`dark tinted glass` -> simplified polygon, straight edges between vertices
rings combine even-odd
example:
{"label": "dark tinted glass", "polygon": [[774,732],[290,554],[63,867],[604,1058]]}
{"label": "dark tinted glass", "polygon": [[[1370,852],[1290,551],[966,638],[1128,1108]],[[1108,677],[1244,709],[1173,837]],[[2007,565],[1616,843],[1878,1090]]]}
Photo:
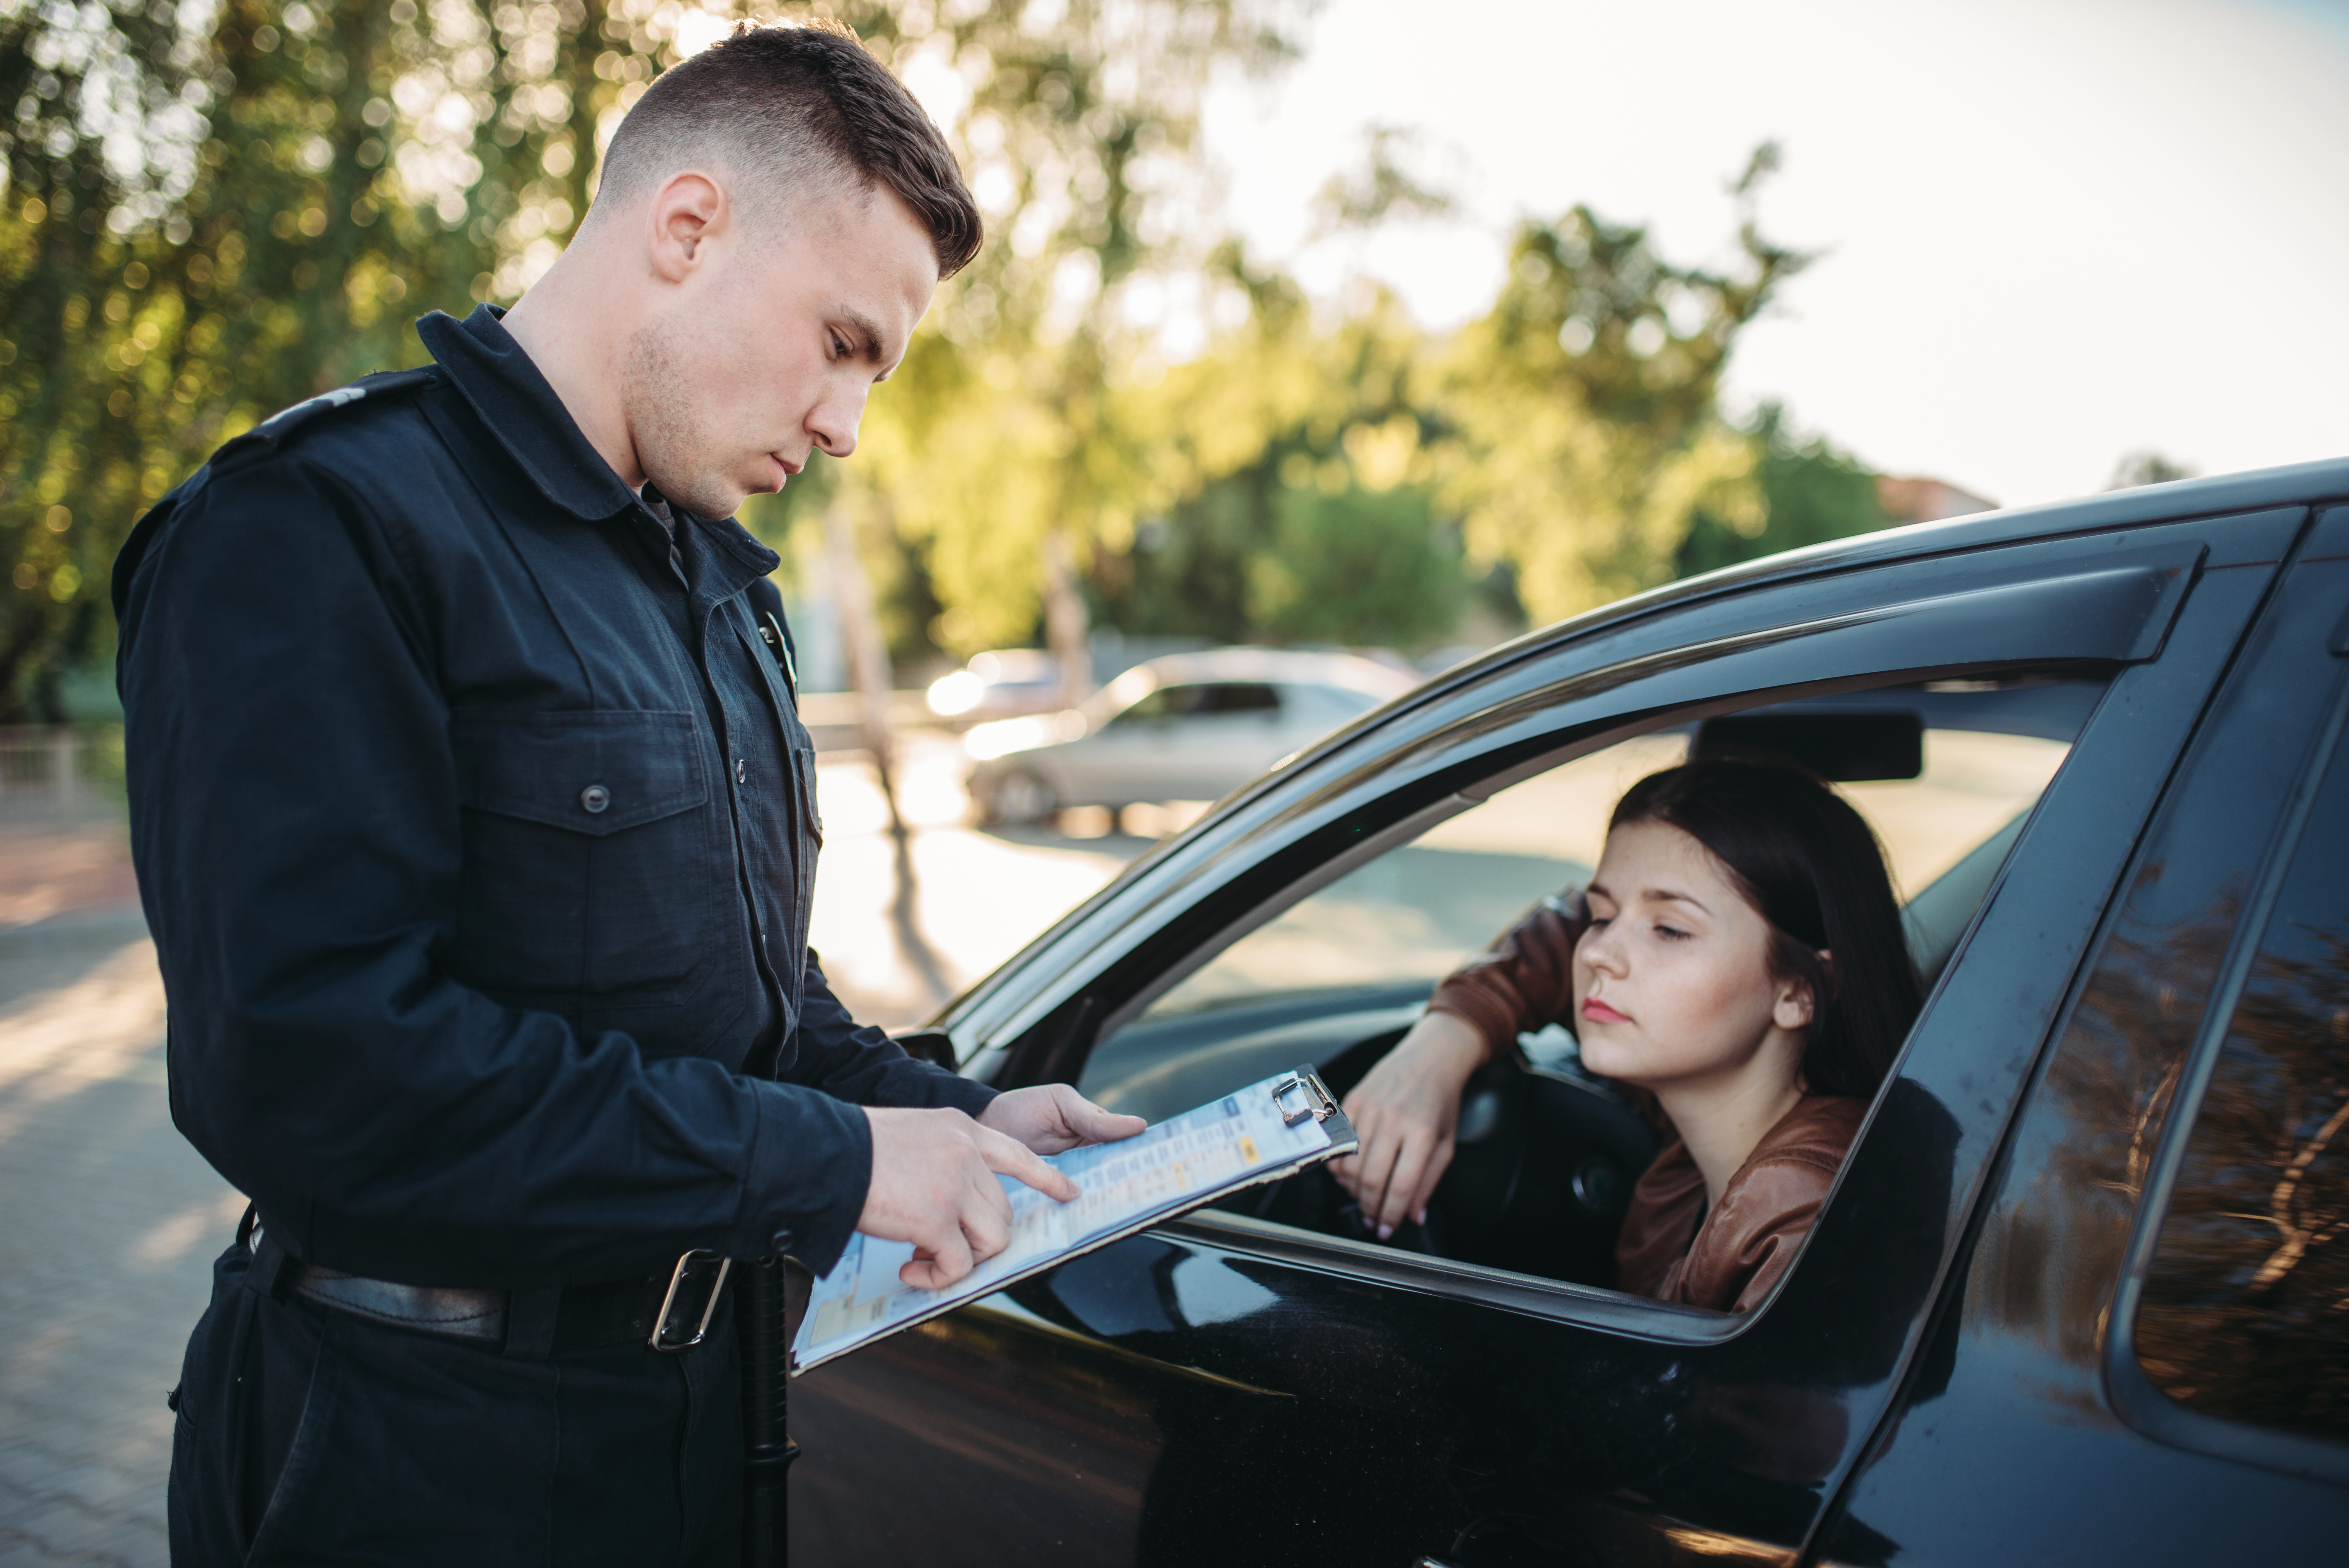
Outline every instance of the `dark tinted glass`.
{"label": "dark tinted glass", "polygon": [[1198,694],[1197,705],[1192,711],[1206,714],[1260,713],[1277,710],[1280,705],[1278,694],[1273,686],[1258,683],[1212,683],[1191,689]]}
{"label": "dark tinted glass", "polygon": [[2297,847],[2198,1118],[2149,1274],[2136,1329],[2137,1352],[2149,1379],[2175,1400],[2214,1416],[2349,1439],[2349,748],[2336,755]]}
{"label": "dark tinted glass", "polygon": [[1268,713],[1277,711],[1281,705],[1277,688],[1259,683],[1224,682],[1181,684],[1160,687],[1120,712],[1112,722],[1124,723],[1237,713]]}

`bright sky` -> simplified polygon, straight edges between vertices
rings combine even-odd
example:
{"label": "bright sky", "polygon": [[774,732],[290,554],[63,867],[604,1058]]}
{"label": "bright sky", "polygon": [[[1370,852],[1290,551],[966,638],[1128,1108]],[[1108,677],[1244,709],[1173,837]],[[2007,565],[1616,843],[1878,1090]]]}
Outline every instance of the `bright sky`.
{"label": "bright sky", "polygon": [[[1723,261],[1735,220],[1723,187],[1760,139],[1781,140],[1786,165],[1763,196],[1764,232],[1825,254],[1742,341],[1730,379],[1733,407],[1782,397],[1798,421],[1887,472],[1932,474],[2009,505],[2099,490],[2124,453],[2149,449],[2209,473],[2349,454],[2349,0],[1684,0],[1664,6],[1571,0],[1326,0],[1302,62],[1268,82],[1222,88],[1208,106],[1208,149],[1226,171],[1231,217],[1260,256],[1285,261],[1319,292],[1363,272],[1393,284],[1423,323],[1446,327],[1482,312],[1495,291],[1510,222],[1586,201],[1613,222],[1648,222],[1668,258]],[[1306,244],[1312,199],[1331,172],[1361,163],[1364,127],[1381,120],[1420,129],[1428,170],[1455,171],[1464,220]]]}

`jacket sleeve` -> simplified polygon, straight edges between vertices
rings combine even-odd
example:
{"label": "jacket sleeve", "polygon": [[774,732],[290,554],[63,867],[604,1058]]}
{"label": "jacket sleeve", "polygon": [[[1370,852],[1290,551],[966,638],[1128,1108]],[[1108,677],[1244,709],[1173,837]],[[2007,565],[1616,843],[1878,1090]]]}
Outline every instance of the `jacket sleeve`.
{"label": "jacket sleeve", "polygon": [[560,1016],[503,1006],[452,979],[443,959],[454,936],[462,832],[449,712],[435,675],[440,618],[465,613],[463,581],[420,592],[415,542],[343,476],[285,454],[227,465],[184,491],[167,524],[146,534],[118,587],[134,855],[170,1000],[170,1084],[175,1122],[224,1176],[257,1202],[297,1254],[371,1277],[440,1285],[529,1286],[640,1274],[691,1246],[753,1258],[787,1245],[812,1268],[828,1268],[854,1228],[870,1173],[870,1133],[860,1111],[819,1088],[752,1079],[698,1057],[648,1058],[625,1033],[582,1037]]}
{"label": "jacket sleeve", "polygon": [[812,948],[806,955],[803,1005],[792,1063],[784,1077],[854,1104],[885,1107],[953,1107],[976,1117],[995,1099],[998,1091],[913,1057],[875,1026],[857,1025],[830,987]]}
{"label": "jacket sleeve", "polygon": [[1588,916],[1578,891],[1546,899],[1486,953],[1465,964],[1437,985],[1428,1009],[1459,1016],[1479,1031],[1493,1056],[1506,1048],[1519,1033],[1566,1019],[1571,1008],[1571,959]]}

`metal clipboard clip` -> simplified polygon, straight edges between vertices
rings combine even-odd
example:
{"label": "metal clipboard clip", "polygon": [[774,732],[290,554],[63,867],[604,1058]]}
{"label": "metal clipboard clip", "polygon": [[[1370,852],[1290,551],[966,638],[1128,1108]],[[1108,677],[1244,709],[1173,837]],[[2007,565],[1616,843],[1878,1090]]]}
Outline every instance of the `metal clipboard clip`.
{"label": "metal clipboard clip", "polygon": [[[1309,1119],[1326,1120],[1337,1113],[1339,1108],[1317,1078],[1308,1075],[1291,1075],[1274,1086],[1270,1093],[1286,1126],[1294,1126]],[[1288,1098],[1294,1092],[1301,1102],[1293,1109]]]}

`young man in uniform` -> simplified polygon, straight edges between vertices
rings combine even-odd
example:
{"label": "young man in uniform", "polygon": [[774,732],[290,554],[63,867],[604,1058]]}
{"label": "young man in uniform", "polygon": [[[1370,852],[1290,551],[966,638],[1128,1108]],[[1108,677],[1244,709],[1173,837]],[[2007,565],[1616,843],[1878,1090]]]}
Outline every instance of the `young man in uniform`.
{"label": "young man in uniform", "polygon": [[715,1262],[792,1253],[822,1272],[856,1231],[916,1243],[913,1283],[946,1284],[1006,1243],[1000,1171],[1061,1198],[1073,1190],[1036,1155],[1139,1130],[1059,1086],[1001,1094],[919,1062],[846,1015],[805,943],[820,822],[771,552],[730,519],[746,494],[779,490],[816,451],[848,458],[868,391],[897,366],[938,282],[977,252],[980,220],[942,138],[902,87],[849,37],[814,27],[746,29],[657,79],[612,141],[596,201],[570,250],[515,308],[419,324],[435,363],[314,399],[231,443],[141,523],[116,569],[135,854],[171,1002],[171,1098],[178,1126],[255,1207],[216,1273],[178,1392],[171,1513],[176,1563],[730,1563],[740,1518],[741,1434],[731,1312]]}

